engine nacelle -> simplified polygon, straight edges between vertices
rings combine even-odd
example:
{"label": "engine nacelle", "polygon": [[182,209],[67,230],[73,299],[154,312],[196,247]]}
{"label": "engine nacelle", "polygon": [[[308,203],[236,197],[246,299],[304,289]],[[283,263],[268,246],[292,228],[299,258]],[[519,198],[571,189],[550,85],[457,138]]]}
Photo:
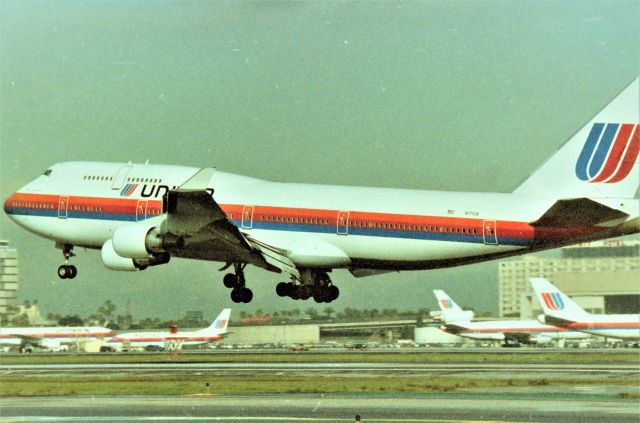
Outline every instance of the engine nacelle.
{"label": "engine nacelle", "polygon": [[113,247],[112,240],[107,240],[103,245],[101,252],[101,256],[103,263],[108,269],[122,271],[135,271],[142,270],[144,267],[139,266],[134,259],[130,258],[126,258],[121,256],[117,254]]}
{"label": "engine nacelle", "polygon": [[60,341],[55,339],[46,339],[41,342],[41,343],[43,347],[49,350],[53,351],[57,351],[60,349],[61,345]]}
{"label": "engine nacelle", "polygon": [[552,342],[552,338],[547,336],[542,335],[538,335],[535,339],[535,343],[539,345],[543,345],[548,344]]}
{"label": "engine nacelle", "polygon": [[166,253],[167,248],[180,247],[184,245],[184,239],[170,234],[161,234],[155,227],[151,227],[139,224],[124,225],[115,231],[112,239],[114,252],[121,257],[136,259],[149,259],[158,254]]}

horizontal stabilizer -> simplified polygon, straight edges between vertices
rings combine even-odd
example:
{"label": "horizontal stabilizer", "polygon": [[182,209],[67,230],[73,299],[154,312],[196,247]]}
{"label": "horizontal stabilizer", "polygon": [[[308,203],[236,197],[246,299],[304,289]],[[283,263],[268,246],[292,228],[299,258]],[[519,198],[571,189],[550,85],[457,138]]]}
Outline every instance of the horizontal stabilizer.
{"label": "horizontal stabilizer", "polygon": [[571,324],[576,322],[576,320],[571,320],[555,316],[553,314],[549,314],[544,316],[544,323],[549,325],[561,327]]}
{"label": "horizontal stabilizer", "polygon": [[579,199],[559,200],[550,208],[536,221],[530,222],[531,226],[538,227],[591,227],[613,221],[627,218],[629,215],[621,211],[611,208],[587,198],[577,198]]}
{"label": "horizontal stabilizer", "polygon": [[446,332],[454,334],[459,334],[463,332],[467,329],[467,327],[456,324],[448,323],[443,326],[446,330]]}

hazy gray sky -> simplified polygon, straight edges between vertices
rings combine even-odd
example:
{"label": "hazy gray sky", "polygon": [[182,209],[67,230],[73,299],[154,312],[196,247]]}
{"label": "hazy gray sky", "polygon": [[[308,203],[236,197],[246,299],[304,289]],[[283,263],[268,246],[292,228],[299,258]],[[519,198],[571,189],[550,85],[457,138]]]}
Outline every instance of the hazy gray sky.
{"label": "hazy gray sky", "polygon": [[[427,189],[509,192],[640,72],[640,5],[637,1],[557,2],[502,1],[482,2],[238,2],[4,1],[0,3],[0,193],[2,200],[55,162],[71,160],[128,161],[206,166],[272,180]],[[20,299],[39,299],[43,310],[88,315],[109,298],[121,309],[131,299],[136,318],[155,314],[176,318],[186,309],[201,309],[210,317],[231,303],[215,263],[178,261],[140,273],[117,273],[103,268],[97,251],[77,252],[78,279],[59,281],[55,272],[62,255],[51,243],[21,230],[0,213],[0,237],[10,239],[21,255]],[[344,270],[332,274],[343,295],[331,307],[403,308],[436,307],[430,289],[443,287],[461,303],[497,312],[497,262],[464,267],[355,279]],[[325,307],[276,297],[274,290],[278,277],[261,270],[249,270],[248,278],[255,295],[251,305],[233,305],[235,310]]]}

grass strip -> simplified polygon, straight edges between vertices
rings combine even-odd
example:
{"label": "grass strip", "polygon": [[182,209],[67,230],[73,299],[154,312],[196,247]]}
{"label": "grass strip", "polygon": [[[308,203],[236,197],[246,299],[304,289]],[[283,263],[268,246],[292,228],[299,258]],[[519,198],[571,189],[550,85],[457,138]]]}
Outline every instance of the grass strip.
{"label": "grass strip", "polygon": [[210,362],[231,363],[316,363],[320,362],[343,363],[409,363],[413,364],[430,363],[470,363],[531,364],[541,363],[550,364],[621,364],[640,363],[640,352],[634,352],[582,352],[578,354],[571,351],[566,352],[514,353],[480,353],[476,352],[454,353],[429,352],[419,353],[363,353],[359,352],[339,353],[259,353],[224,353],[196,354],[185,353],[171,354],[167,353],[151,354],[80,354],[58,355],[54,354],[44,355],[10,355],[0,356],[0,365],[22,364],[65,364],[138,363],[206,363]]}
{"label": "grass strip", "polygon": [[[426,393],[461,393],[466,388],[511,388],[539,386],[611,385],[636,387],[638,383],[637,379],[632,377],[619,377],[607,378],[605,382],[600,378],[560,378],[548,379],[543,377],[504,379],[481,379],[449,376],[429,378],[387,376],[383,377],[348,377],[272,375],[255,375],[244,377],[233,376],[181,375],[146,375],[144,376],[100,377],[87,376],[59,377],[21,376],[3,377],[3,381],[0,385],[0,397],[7,397],[94,395],[242,395],[253,394],[369,394]],[[630,394],[629,399],[635,399],[634,394]]]}

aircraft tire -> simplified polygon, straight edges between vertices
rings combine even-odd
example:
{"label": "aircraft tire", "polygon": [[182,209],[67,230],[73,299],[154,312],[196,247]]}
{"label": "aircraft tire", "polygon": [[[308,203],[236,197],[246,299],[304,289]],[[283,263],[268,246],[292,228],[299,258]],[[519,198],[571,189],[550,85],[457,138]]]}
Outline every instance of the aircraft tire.
{"label": "aircraft tire", "polygon": [[66,265],[62,265],[58,267],[57,273],[60,279],[66,279],[69,277],[68,273],[69,273],[68,269]]}
{"label": "aircraft tire", "polygon": [[242,297],[241,290],[238,288],[234,288],[231,292],[231,298],[233,302],[238,303],[242,302]]}
{"label": "aircraft tire", "polygon": [[312,292],[311,287],[304,285],[299,287],[300,292],[299,297],[300,295],[300,299],[305,300],[309,299],[312,295]]}
{"label": "aircraft tire", "polygon": [[276,288],[276,292],[278,296],[283,297],[288,296],[289,292],[290,292],[289,285],[289,284],[285,282],[281,282],[277,284]]}
{"label": "aircraft tire", "polygon": [[335,300],[339,297],[339,289],[334,285],[333,285],[329,287],[328,292],[329,301],[327,302],[331,302]]}
{"label": "aircraft tire", "polygon": [[251,290],[247,288],[243,288],[241,291],[241,299],[243,303],[247,303],[251,302],[252,298],[253,298],[253,294]]}
{"label": "aircraft tire", "polygon": [[68,271],[68,275],[67,278],[70,279],[74,279],[77,275],[77,270],[76,266],[72,265],[68,265],[67,267]]}
{"label": "aircraft tire", "polygon": [[236,287],[238,283],[238,279],[236,275],[232,273],[227,273],[223,278],[223,283],[226,288],[232,288]]}
{"label": "aircraft tire", "polygon": [[289,286],[289,291],[288,296],[293,299],[295,300],[299,300],[301,298],[300,296],[300,292],[299,287],[296,286],[292,284],[288,284]]}

